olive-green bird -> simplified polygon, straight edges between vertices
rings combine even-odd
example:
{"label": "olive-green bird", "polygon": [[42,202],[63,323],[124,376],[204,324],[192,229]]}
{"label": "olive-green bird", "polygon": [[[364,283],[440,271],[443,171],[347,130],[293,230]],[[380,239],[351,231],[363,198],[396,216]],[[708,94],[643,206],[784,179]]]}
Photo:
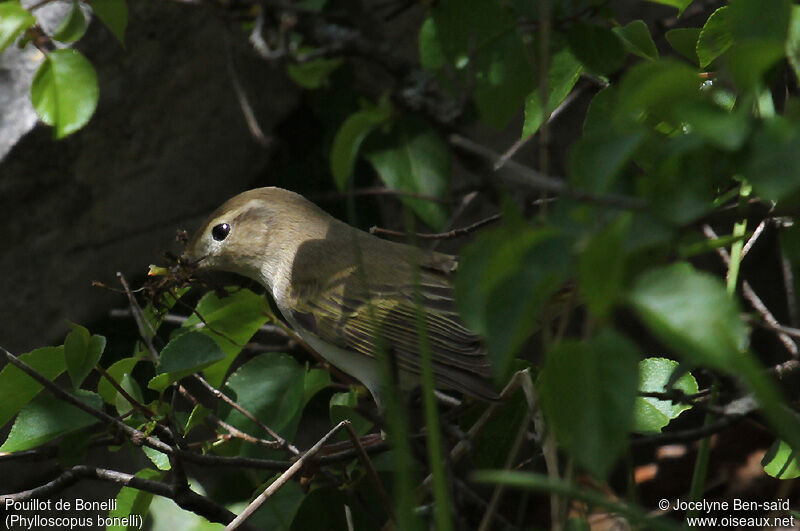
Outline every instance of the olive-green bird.
{"label": "olive-green bird", "polygon": [[356,378],[367,387],[380,407],[382,380],[377,357],[379,345],[395,359],[401,388],[410,388],[418,384],[421,367],[418,326],[420,311],[424,316],[436,387],[455,390],[486,400],[497,400],[497,395],[490,384],[491,369],[482,339],[464,326],[455,308],[452,276],[458,264],[456,257],[380,239],[337,220],[298,194],[278,188],[269,187],[251,190],[233,197],[215,211],[188,244],[183,259],[200,270],[218,270],[236,273],[255,280],[267,288],[285,318],[304,341],[334,366]]}

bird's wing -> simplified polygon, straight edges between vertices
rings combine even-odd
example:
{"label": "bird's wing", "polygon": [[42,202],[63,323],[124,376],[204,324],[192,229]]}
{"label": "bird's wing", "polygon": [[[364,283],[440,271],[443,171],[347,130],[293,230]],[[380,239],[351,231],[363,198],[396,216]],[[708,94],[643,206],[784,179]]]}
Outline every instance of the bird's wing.
{"label": "bird's wing", "polygon": [[418,375],[421,371],[420,338],[420,316],[424,317],[428,348],[432,356],[434,376],[439,386],[458,390],[467,394],[489,400],[497,399],[497,395],[488,381],[492,371],[481,338],[464,326],[455,308],[454,293],[447,269],[455,269],[455,261],[449,263],[429,263],[419,269],[418,283],[402,282],[398,285],[373,281],[368,284],[354,272],[325,287],[310,287],[292,301],[293,317],[311,332],[328,342],[345,349],[374,358],[381,345],[393,355],[399,369]]}

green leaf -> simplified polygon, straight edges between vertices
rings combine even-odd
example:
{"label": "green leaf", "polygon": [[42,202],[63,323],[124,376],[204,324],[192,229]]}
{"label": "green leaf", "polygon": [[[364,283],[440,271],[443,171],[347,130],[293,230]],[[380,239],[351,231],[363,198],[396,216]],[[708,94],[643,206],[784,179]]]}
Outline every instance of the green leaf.
{"label": "green leaf", "polygon": [[620,296],[624,279],[626,258],[623,245],[631,220],[630,215],[621,215],[605,229],[591,236],[579,256],[578,276],[580,292],[590,312],[595,317],[601,321],[605,320]]}
{"label": "green leaf", "polygon": [[53,35],[54,40],[65,42],[74,42],[81,38],[84,34],[88,26],[89,22],[83,12],[78,1],[73,1],[72,8]]}
{"label": "green leaf", "polygon": [[624,26],[614,27],[612,30],[621,39],[624,46],[628,51],[642,58],[650,60],[658,60],[659,54],[646,23],[641,20],[635,20]]}
{"label": "green leaf", "polygon": [[[299,482],[288,482],[270,497],[266,501],[256,513],[247,521],[261,529],[275,531],[290,531],[292,523],[306,495]],[[270,478],[270,484],[276,478]]]}
{"label": "green leaf", "polygon": [[769,9],[764,9],[764,5],[758,0],[732,0],[729,6],[732,32],[735,43],[726,56],[726,63],[736,83],[746,88],[752,88],[759,84],[764,73],[784,57],[792,9],[792,0],[775,0],[770,2]]}
{"label": "green leaf", "polygon": [[749,134],[751,125],[746,108],[740,108],[730,112],[710,102],[701,100],[695,100],[679,104],[675,107],[676,117],[689,126],[689,131],[701,137],[711,145],[729,151],[737,150],[743,145]]}
{"label": "green leaf", "polygon": [[91,335],[87,329],[79,325],[73,324],[73,329],[67,337],[64,344],[67,369],[71,379],[73,387],[78,388],[84,380],[91,372],[98,362],[106,346],[106,338],[98,335]]}
{"label": "green leaf", "polygon": [[[471,442],[470,463],[475,468],[503,468],[514,441],[528,413],[527,405],[523,392],[519,390],[506,400],[503,405],[490,418],[482,430],[476,434]],[[476,412],[473,421],[477,420],[478,411]]]}
{"label": "green leaf", "polygon": [[[447,193],[451,168],[451,154],[448,146],[426,121],[417,117],[409,117],[401,120],[395,124],[390,134],[382,138],[365,153],[365,157],[369,160],[384,183],[391,189],[439,198],[444,197]],[[415,212],[423,221],[436,230],[443,229],[449,218],[446,208],[441,204],[429,200],[402,196],[401,201]]]}
{"label": "green leaf", "polygon": [[[316,89],[325,85],[330,75],[344,63],[343,59],[339,58],[321,58],[302,63],[291,63],[287,65],[287,74],[301,87],[307,89]],[[313,52],[312,48],[300,50],[299,54]]]}
{"label": "green leaf", "polygon": [[778,479],[791,479],[800,477],[800,461],[798,461],[797,455],[787,443],[781,440],[776,440],[772,445],[762,460],[761,464],[767,474]]}
{"label": "green leaf", "polygon": [[597,192],[606,192],[612,187],[617,176],[645,137],[641,131],[627,132],[620,132],[607,125],[603,134],[586,135],[574,144],[570,152],[569,161],[571,183],[577,187]]}
{"label": "green leaf", "polygon": [[549,93],[547,99],[547,105],[543,106],[541,100],[541,95],[538,89],[534,89],[527,97],[525,103],[525,118],[521,138],[526,138],[536,133],[543,122],[567,97],[580,77],[583,67],[581,63],[572,55],[568,48],[564,48],[553,55],[550,60],[550,68],[548,74],[548,85]]}
{"label": "green leaf", "polygon": [[[336,393],[331,397],[329,405],[329,412],[332,425],[336,425],[343,420],[347,419],[351,421],[353,430],[360,436],[364,435],[369,432],[373,424],[354,410],[358,405],[357,393],[351,388],[349,392]],[[347,438],[345,433],[343,438]]]}
{"label": "green leaf", "polygon": [[182,325],[182,329],[198,331],[214,340],[225,355],[224,359],[205,369],[203,374],[212,386],[220,386],[232,363],[247,342],[268,319],[267,314],[268,304],[265,297],[246,289],[233,288],[228,290],[226,297],[219,298],[216,293],[211,292],[203,296],[196,306],[195,311]]}
{"label": "green leaf", "polygon": [[128,8],[126,0],[91,0],[90,5],[94,13],[114,35],[124,47],[125,43],[125,33],[128,22]]}
{"label": "green leaf", "polygon": [[157,376],[150,381],[147,387],[162,392],[170,384],[205,368],[216,362],[225,358],[225,354],[214,340],[200,332],[192,331],[179,336],[169,342],[162,351],[157,368]]}
{"label": "green leaf", "polygon": [[702,29],[696,43],[696,54],[701,68],[705,68],[718,57],[728,50],[733,43],[732,28],[732,24],[728,6],[723,6],[714,11],[708,19]]}
{"label": "green leaf", "polygon": [[167,471],[171,469],[171,465],[169,459],[167,455],[159,451],[152,448],[146,446],[142,446],[142,450],[148,458],[159,470],[163,471]]}
{"label": "green leaf", "polygon": [[[106,372],[118,383],[122,381],[126,375],[130,375],[134,367],[139,362],[138,358],[131,357],[119,360],[106,369]],[[116,405],[118,392],[108,381],[104,376],[101,376],[97,388],[97,392],[107,404]]]}
{"label": "green leaf", "polygon": [[659,113],[671,108],[675,102],[688,100],[698,96],[701,81],[696,71],[685,64],[674,60],[667,59],[642,63],[631,68],[620,83],[617,99],[620,110],[633,114],[643,111]]}
{"label": "green leaf", "polygon": [[697,43],[701,30],[698,28],[676,28],[666,32],[665,37],[673,49],[689,60],[694,65],[699,64],[699,59],[696,51]]}
{"label": "green leaf", "polygon": [[340,190],[345,190],[350,180],[361,145],[367,136],[377,127],[389,121],[393,113],[390,102],[385,99],[386,103],[368,107],[349,116],[338,130],[334,138],[330,158],[331,173],[337,186]]}
{"label": "green leaf", "polygon": [[619,37],[612,31],[604,27],[582,23],[576,23],[568,32],[566,36],[570,48],[577,59],[589,69],[600,74],[609,74],[619,69],[623,64],[625,57],[625,50]]}
{"label": "green leaf", "polygon": [[[660,433],[663,427],[667,426],[670,421],[678,417],[683,411],[691,409],[691,405],[685,404],[649,397],[637,397],[635,405],[632,431],[640,433]],[[673,374],[680,365],[675,361],[663,358],[648,358],[639,362],[639,392],[666,392]],[[671,388],[683,391],[687,396],[697,393],[699,389],[696,380],[690,373],[686,372],[672,384]]]}
{"label": "green leaf", "polygon": [[[34,448],[58,437],[75,431],[98,422],[97,418],[82,410],[48,393],[44,393],[22,409],[13,425],[6,441],[0,448],[0,452],[15,452]],[[83,390],[77,390],[72,394],[86,405],[99,410],[102,406],[102,400],[97,394]]]}
{"label": "green leaf", "polygon": [[[143,403],[143,396],[140,388],[137,382],[132,378],[130,374],[124,374],[122,378],[119,382],[121,388],[132,398],[139,403]],[[119,414],[123,415],[129,412],[134,407],[128,399],[122,393],[118,392],[115,401],[115,405]]]}
{"label": "green leaf", "polygon": [[2,53],[9,45],[13,43],[22,32],[34,24],[36,20],[26,9],[21,6],[20,2],[16,0],[0,2],[0,53]]}
{"label": "green leaf", "polygon": [[631,294],[631,303],[648,326],[658,337],[693,363],[701,363],[739,376],[747,383],[762,407],[761,411],[778,435],[786,440],[796,451],[800,451],[800,426],[787,407],[780,391],[765,373],[763,368],[744,348],[747,335],[736,305],[719,279],[696,271],[690,265],[680,263],[646,272],[638,279]]}
{"label": "green leaf", "polygon": [[473,98],[483,121],[496,128],[503,128],[519,111],[526,97],[534,87],[534,79],[530,59],[525,45],[517,29],[517,20],[513,13],[495,0],[443,0],[434,4],[431,10],[439,43],[445,56],[462,76],[465,86],[474,87]]}
{"label": "green leaf", "polygon": [[637,279],[630,295],[632,305],[651,330],[666,343],[681,353],[690,361],[725,370],[730,368],[735,358],[740,356],[747,337],[746,329],[740,318],[737,304],[729,296],[720,280],[706,273],[696,271],[688,263],[679,263],[646,272]]}
{"label": "green leaf", "polygon": [[[0,428],[4,425],[42,390],[42,386],[27,374],[11,364],[7,364],[0,372]],[[19,356],[20,359],[51,381],[65,371],[66,365],[63,346],[40,348]]]}
{"label": "green leaf", "polygon": [[[305,369],[290,356],[276,353],[265,353],[247,362],[231,375],[226,385],[236,393],[237,402],[268,426],[286,438],[292,438],[303,405],[304,395]],[[237,410],[231,410],[226,420],[231,424],[247,433],[259,433],[260,429]]]}
{"label": "green leaf", "polygon": [[456,278],[456,300],[459,311],[468,326],[486,338],[495,371],[500,378],[508,372],[512,360],[524,343],[540,325],[539,319],[542,309],[566,278],[569,270],[567,242],[553,232],[533,229],[523,223],[507,223],[503,226],[482,233],[464,249]]}
{"label": "green leaf", "polygon": [[693,0],[648,0],[650,2],[669,6],[674,7],[678,10],[678,18],[682,14],[685,9],[691,4]]}
{"label": "green leaf", "polygon": [[786,52],[787,58],[794,71],[795,76],[800,76],[800,6],[793,5],[791,13],[789,31],[786,43]]}
{"label": "green leaf", "polygon": [[626,447],[636,395],[638,355],[635,347],[627,339],[612,331],[604,331],[589,342],[567,341],[555,344],[548,353],[536,385],[542,403],[542,407],[549,425],[555,432],[557,440],[574,460],[599,478],[607,476]]}
{"label": "green leaf", "polygon": [[307,404],[315,394],[331,385],[330,373],[321,369],[307,369],[304,385],[304,394],[303,403]]}
{"label": "green leaf", "polygon": [[[345,491],[331,487],[321,487],[308,493],[303,500],[302,504],[297,510],[291,526],[291,531],[323,530],[328,531],[347,531],[351,529],[362,530],[375,529],[375,524],[366,511],[352,509],[351,513],[353,526],[348,524],[343,506],[348,505],[353,508],[355,500],[349,497]],[[373,510],[380,511],[380,506],[372,506]]]}
{"label": "green leaf", "polygon": [[[134,515],[139,515],[144,519],[148,512],[150,504],[153,498],[153,494],[127,486],[120,489],[119,493],[117,494],[115,508],[109,511],[108,517],[121,519]],[[163,474],[155,470],[147,468],[141,470],[135,474],[136,477],[148,480],[159,480]],[[110,526],[106,526],[106,531],[134,531],[139,529],[137,525],[117,526]]]}
{"label": "green leaf", "polygon": [[420,28],[418,47],[419,45],[420,66],[424,69],[432,71],[436,71],[442,68],[446,62],[446,58],[441,48],[438,38],[435,22],[432,17],[427,17]]}
{"label": "green leaf", "polygon": [[99,92],[95,70],[91,63],[75,49],[60,49],[48,53],[34,76],[31,87],[31,94],[33,106],[41,120],[45,123],[54,127],[56,139],[60,139],[78,130],[88,122],[96,108]]}
{"label": "green leaf", "polygon": [[800,158],[796,157],[800,149],[800,126],[790,122],[781,116],[776,116],[761,123],[754,133],[750,146],[750,154],[743,172],[759,196],[767,200],[778,201],[785,197],[795,193],[800,187]]}

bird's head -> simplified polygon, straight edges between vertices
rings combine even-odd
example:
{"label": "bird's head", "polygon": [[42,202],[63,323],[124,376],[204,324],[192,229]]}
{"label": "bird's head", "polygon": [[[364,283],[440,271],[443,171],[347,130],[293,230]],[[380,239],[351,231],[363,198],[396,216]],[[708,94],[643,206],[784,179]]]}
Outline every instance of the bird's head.
{"label": "bird's head", "polygon": [[286,263],[291,263],[298,244],[308,237],[308,231],[319,225],[318,221],[324,216],[318,208],[297,194],[278,188],[271,187],[251,190],[233,197],[213,212],[191,239],[182,256],[182,262],[199,271],[215,270],[236,273],[256,280],[266,285],[272,285],[272,279]]}

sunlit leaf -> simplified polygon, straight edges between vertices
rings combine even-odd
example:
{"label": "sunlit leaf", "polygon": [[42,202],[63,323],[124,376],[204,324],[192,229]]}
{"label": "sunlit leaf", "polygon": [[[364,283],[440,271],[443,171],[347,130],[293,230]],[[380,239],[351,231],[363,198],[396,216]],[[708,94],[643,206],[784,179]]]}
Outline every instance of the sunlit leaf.
{"label": "sunlit leaf", "polygon": [[73,1],[72,7],[67,15],[53,35],[54,40],[65,42],[74,42],[81,38],[84,34],[88,26],[89,21],[83,12],[78,1]]}
{"label": "sunlit leaf", "polygon": [[34,24],[36,20],[26,9],[22,7],[19,1],[15,0],[0,2],[0,54],[26,29]]}
{"label": "sunlit leaf", "polygon": [[98,100],[99,92],[95,70],[91,63],[75,49],[60,49],[48,53],[34,76],[31,88],[33,106],[41,120],[45,123],[54,127],[56,138],[60,139],[82,128],[89,120],[94,113]]}
{"label": "sunlit leaf", "polygon": [[[14,423],[6,441],[0,448],[1,452],[15,452],[34,448],[60,436],[64,435],[98,422],[96,417],[56,397],[49,393],[45,393],[38,397],[23,408]],[[77,390],[73,394],[78,400],[91,407],[99,410],[102,406],[102,400],[97,394],[83,390]]]}
{"label": "sunlit leaf", "polygon": [[213,339],[199,332],[193,331],[179,336],[169,342],[162,351],[157,368],[157,376],[150,381],[148,387],[161,392],[170,384],[203,369],[220,360],[225,358],[225,354]]}
{"label": "sunlit leaf", "polygon": [[[2,395],[0,402],[0,426],[4,425],[22,408],[42,390],[42,386],[32,378],[15,366],[8,364],[0,372],[0,391]],[[65,371],[66,365],[63,346],[56,347],[44,347],[19,356],[20,360],[24,362],[45,377],[52,380]]]}
{"label": "sunlit leaf", "polygon": [[765,472],[771,476],[780,479],[791,479],[800,477],[800,462],[796,453],[788,444],[781,440],[776,440],[765,455],[761,462]]}
{"label": "sunlit leaf", "polygon": [[[443,198],[447,193],[451,168],[451,159],[449,147],[429,124],[420,118],[411,117],[402,120],[395,124],[390,134],[383,137],[375,137],[380,141],[373,144],[365,155],[374,167],[381,179],[389,188],[434,198]],[[401,201],[415,212],[423,221],[436,230],[443,229],[448,220],[447,209],[440,203],[426,199],[401,196]]]}
{"label": "sunlit leaf", "polygon": [[[676,418],[684,411],[691,409],[691,405],[648,397],[637,397],[634,410],[634,417],[632,431],[640,433],[659,433],[671,420]],[[675,361],[663,358],[648,358],[639,362],[639,392],[665,392],[674,372],[678,369],[679,364]],[[670,389],[680,390],[688,396],[697,393],[699,389],[697,382],[693,376],[687,372],[675,381]]]}
{"label": "sunlit leaf", "polygon": [[347,186],[353,171],[359,151],[364,140],[375,128],[387,122],[392,114],[391,105],[387,103],[383,105],[371,106],[353,114],[346,119],[337,132],[333,142],[330,159],[331,172],[338,188],[343,191]]}
{"label": "sunlit leaf", "polygon": [[582,64],[576,59],[568,49],[564,48],[553,55],[550,59],[550,67],[548,75],[548,90],[547,104],[542,106],[540,90],[534,89],[525,100],[525,118],[521,138],[526,138],[535,133],[544,121],[545,117],[550,115],[567,97],[578,80],[583,68]]}

